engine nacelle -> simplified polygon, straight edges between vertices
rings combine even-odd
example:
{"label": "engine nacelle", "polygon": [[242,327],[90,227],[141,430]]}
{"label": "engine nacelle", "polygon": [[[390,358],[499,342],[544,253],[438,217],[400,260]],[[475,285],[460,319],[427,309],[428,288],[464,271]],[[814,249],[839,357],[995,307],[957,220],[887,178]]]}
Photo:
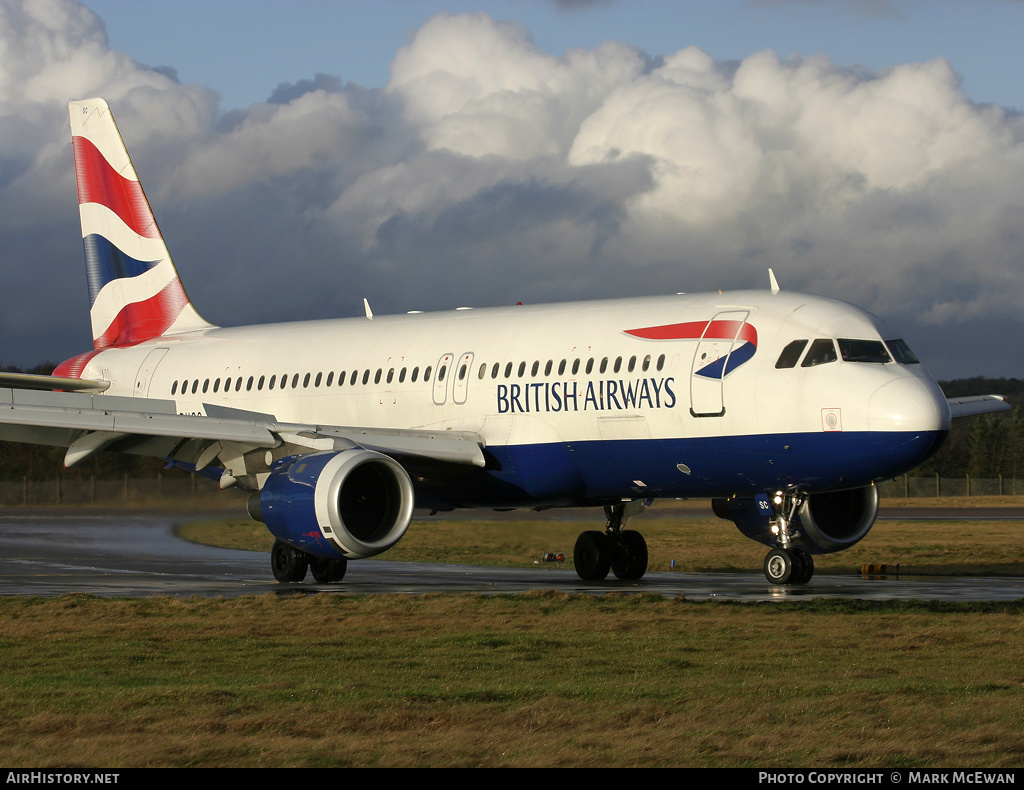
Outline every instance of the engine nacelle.
{"label": "engine nacelle", "polygon": [[[876,520],[879,506],[878,489],[873,485],[862,488],[808,495],[797,512],[789,531],[796,536],[790,544],[814,554],[832,553],[849,548],[865,537]],[[780,546],[778,538],[771,530],[771,508],[767,496],[753,498],[717,499],[713,501],[714,512],[720,517],[734,522],[743,534],[752,539],[772,547]]]}
{"label": "engine nacelle", "polygon": [[373,556],[389,549],[401,539],[410,524],[414,505],[414,490],[408,474],[394,459],[380,453],[360,448],[338,452],[329,451],[281,459],[274,467],[261,492],[250,500],[249,514],[266,524],[276,538],[296,548],[319,557],[357,559]]}

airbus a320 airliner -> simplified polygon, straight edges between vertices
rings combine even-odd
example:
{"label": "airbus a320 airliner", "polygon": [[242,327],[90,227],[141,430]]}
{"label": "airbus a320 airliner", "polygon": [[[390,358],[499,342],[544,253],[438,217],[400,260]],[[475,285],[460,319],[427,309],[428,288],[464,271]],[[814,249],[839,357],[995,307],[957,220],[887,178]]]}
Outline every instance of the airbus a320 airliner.
{"label": "airbus a320 airliner", "polygon": [[904,474],[932,455],[948,433],[951,417],[1010,408],[999,395],[948,401],[904,341],[873,315],[838,300],[781,291],[773,274],[770,289],[399,315],[354,318],[232,328],[215,327],[202,318],[188,299],[110,111],[101,98],[69,103],[94,348],[59,365],[51,376],[3,375],[0,393],[0,439],[67,447],[66,467],[104,450],[147,455],[251,492],[248,511],[273,532],[272,572],[282,582],[341,580],[348,560],[376,556],[401,540],[415,509],[602,507],[607,527],[581,533],[574,549],[575,570],[585,580],[641,578],[649,564],[646,542],[626,521],[659,498],[712,498],[716,514],[734,522],[745,535],[770,547],[763,570],[772,584],[804,584],[813,574],[812,555],[849,549],[869,532],[879,510],[876,482]]}

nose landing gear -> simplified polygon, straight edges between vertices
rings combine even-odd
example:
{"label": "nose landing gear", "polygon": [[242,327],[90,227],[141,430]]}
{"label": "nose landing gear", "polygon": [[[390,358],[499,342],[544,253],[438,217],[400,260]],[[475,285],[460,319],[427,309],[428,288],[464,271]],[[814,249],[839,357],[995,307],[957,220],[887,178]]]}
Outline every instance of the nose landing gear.
{"label": "nose landing gear", "polygon": [[775,493],[770,499],[773,516],[771,520],[771,530],[778,538],[779,546],[771,550],[764,559],[763,572],[770,583],[780,585],[802,585],[808,583],[813,576],[814,566],[812,555],[803,549],[792,545],[793,539],[799,536],[799,532],[792,529],[796,512],[804,502],[804,496],[796,493],[785,493],[780,491]]}
{"label": "nose landing gear", "polygon": [[800,548],[777,548],[770,551],[765,559],[763,569],[765,575],[769,582],[780,585],[800,585],[805,584],[813,577],[814,567],[812,555]]}

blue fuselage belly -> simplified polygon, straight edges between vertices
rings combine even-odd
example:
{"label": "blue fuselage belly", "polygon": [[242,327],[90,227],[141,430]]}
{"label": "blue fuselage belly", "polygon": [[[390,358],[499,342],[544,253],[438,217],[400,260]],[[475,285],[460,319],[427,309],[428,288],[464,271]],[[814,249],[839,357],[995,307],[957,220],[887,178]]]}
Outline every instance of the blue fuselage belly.
{"label": "blue fuselage belly", "polygon": [[946,437],[946,431],[914,432],[857,432],[805,433],[673,439],[654,439],[530,444],[488,447],[489,468],[468,475],[457,485],[423,476],[417,485],[417,495],[434,506],[443,503],[454,507],[551,506],[584,505],[630,498],[663,497],[697,498],[746,495],[798,485],[806,493],[854,488],[902,475],[931,456]]}

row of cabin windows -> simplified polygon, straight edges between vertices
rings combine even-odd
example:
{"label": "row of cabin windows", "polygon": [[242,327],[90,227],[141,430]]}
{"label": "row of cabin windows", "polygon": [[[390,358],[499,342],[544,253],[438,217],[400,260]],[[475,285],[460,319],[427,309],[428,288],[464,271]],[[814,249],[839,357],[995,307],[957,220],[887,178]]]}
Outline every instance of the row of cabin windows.
{"label": "row of cabin windows", "polygon": [[[257,390],[296,389],[300,388],[300,373],[292,374],[290,382],[288,373],[279,376],[273,374],[268,379],[265,375],[233,378],[229,376],[222,379],[212,379],[205,379],[201,385],[199,380],[182,380],[180,390],[180,394],[231,392],[240,392],[243,388],[247,391]],[[306,373],[301,378],[301,388],[308,388],[311,384],[315,389],[322,386],[331,387],[335,382],[335,375],[333,371],[324,375],[321,371],[316,374]],[[348,384],[353,387],[359,380],[359,371],[353,370],[348,376]],[[420,367],[413,367],[409,381],[415,382],[419,379]],[[346,371],[341,371],[337,377],[337,386],[343,386],[346,382]],[[427,366],[423,372],[423,381],[429,381],[432,371],[432,366]],[[368,369],[362,373],[362,383],[367,385],[372,371]],[[409,369],[403,368],[399,375],[399,382],[405,381]],[[379,368],[374,376],[374,383],[380,383],[383,371]],[[171,388],[171,396],[178,394],[178,382],[174,381]],[[395,370],[391,369],[387,375],[387,384],[393,381]]]}
{"label": "row of cabin windows", "polygon": [[[282,375],[238,377],[184,380],[172,382],[170,395],[228,392],[253,391],[293,389],[300,388],[300,373]],[[367,368],[360,377],[358,370],[339,372],[336,379],[334,372],[312,374],[307,372],[301,378],[301,388],[341,385],[355,386],[360,380],[364,386],[370,382],[371,370]],[[599,374],[607,372],[610,364],[614,373],[621,372],[624,364],[627,372],[633,373],[638,367],[638,357],[634,355],[627,360],[620,356],[611,362],[607,356],[598,362],[593,358],[588,359],[585,366],[585,374],[591,374],[597,365]],[[404,368],[397,372],[397,383],[418,382],[420,375],[420,367]],[[373,384],[379,384],[383,379],[388,385],[395,381],[397,369],[391,368],[385,373],[381,367],[373,374]],[[557,375],[563,375],[569,366],[573,375],[578,374],[583,363],[578,357],[570,364],[564,359],[557,364]],[[524,377],[528,363],[520,362],[517,368],[510,362],[504,366],[504,378],[511,378],[514,369],[519,377]],[[648,355],[639,361],[639,370],[646,373],[653,363],[652,356]],[[548,360],[544,366],[544,376],[550,376],[555,368],[555,360]],[[491,379],[497,379],[501,371],[501,363],[493,363],[490,372]],[[422,382],[430,382],[433,366],[427,366],[422,372]],[[481,363],[477,377],[482,381],[487,375],[488,363]],[[438,381],[444,381],[448,366],[442,363],[437,372]],[[530,375],[537,377],[541,363],[538,359],[531,364]],[[464,362],[458,372],[459,381],[464,380],[468,373],[468,367]],[[664,368],[666,355],[661,355],[655,363],[658,372]]]}
{"label": "row of cabin windows", "polygon": [[[624,363],[626,372],[633,373],[638,369],[638,356],[633,356],[626,360],[620,356],[611,362],[607,356],[598,363],[595,358],[589,358],[584,367],[581,358],[573,359],[571,366],[564,358],[558,363],[556,375],[565,375],[568,366],[571,375],[578,375],[582,365],[586,375],[592,374],[597,364],[599,375],[607,372],[611,363],[612,373],[622,372]],[[646,372],[650,370],[653,360],[650,354],[639,361],[639,372]],[[500,363],[493,363],[490,369],[490,379],[498,379],[502,372]],[[556,370],[554,360],[549,360],[544,364],[543,375],[548,377]],[[504,365],[503,377],[507,379],[512,377],[514,366],[510,361]],[[541,362],[538,360],[533,362],[530,368],[530,376],[535,377],[539,374]],[[481,363],[478,372],[478,379],[483,380],[487,375],[487,363]],[[520,362],[516,370],[517,377],[523,377],[526,372],[526,362]],[[664,367],[666,359],[663,353],[656,362],[656,370],[661,371]],[[464,363],[459,371],[459,380],[464,379],[468,368]]]}

